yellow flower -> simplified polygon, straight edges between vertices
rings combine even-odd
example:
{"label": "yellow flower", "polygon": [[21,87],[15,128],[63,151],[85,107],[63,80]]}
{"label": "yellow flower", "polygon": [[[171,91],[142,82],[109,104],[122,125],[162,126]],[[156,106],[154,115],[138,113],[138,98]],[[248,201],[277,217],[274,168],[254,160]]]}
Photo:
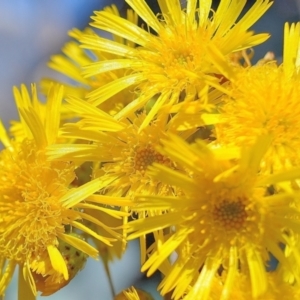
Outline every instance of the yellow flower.
{"label": "yellow flower", "polygon": [[[69,186],[75,178],[75,165],[69,161],[50,162],[46,155],[46,147],[56,142],[60,123],[60,111],[63,92],[61,87],[57,86],[53,87],[49,90],[45,113],[41,113],[33,103],[37,100],[36,87],[32,85],[32,99],[26,89],[22,86],[21,91],[15,90],[16,101],[21,120],[23,131],[26,135],[24,139],[10,140],[2,124],[0,124],[0,139],[6,148],[0,152],[0,257],[6,262],[0,267],[4,268],[0,282],[0,296],[4,292],[12,276],[15,266],[19,265],[21,287],[26,287],[25,282],[31,287],[31,296],[36,294],[36,281],[37,275],[57,286],[52,291],[59,290],[69,279],[69,273],[66,262],[59,248],[61,243],[65,243],[94,258],[98,257],[98,251],[80,238],[69,234],[70,230],[85,232],[107,244],[111,244],[120,235],[107,228],[108,233],[114,234],[114,238],[102,237],[81,223],[81,219],[90,221],[100,226],[105,226],[99,221],[84,212],[85,208],[98,209],[94,203],[100,203],[95,197],[90,203],[86,202],[89,196],[107,184],[96,179],[77,188],[70,189]],[[109,213],[118,217],[118,212]]]}
{"label": "yellow flower", "polygon": [[[124,76],[124,70],[115,70],[105,73],[96,74],[87,78],[84,71],[85,67],[91,65],[93,62],[93,68],[98,69],[97,62],[109,59],[117,59],[121,56],[114,54],[109,54],[91,50],[87,51],[81,48],[80,41],[84,35],[85,39],[89,39],[93,40],[99,36],[90,28],[86,28],[83,32],[78,29],[74,29],[68,34],[76,40],[68,42],[62,49],[63,54],[55,55],[52,56],[48,66],[54,70],[67,76],[66,80],[60,79],[60,85],[63,81],[65,95],[69,95],[84,98],[88,93],[92,94],[95,90],[111,81]],[[134,99],[134,94],[132,90],[128,89],[127,90],[108,98],[110,99],[98,107],[111,114],[115,114],[117,112],[132,100]],[[126,19],[136,25],[138,19],[136,13],[128,9]],[[132,47],[136,46],[131,41],[127,41],[117,36],[111,36],[115,41],[128,46]],[[48,88],[51,83],[56,81],[50,78],[46,78],[42,80],[42,89],[47,91]],[[104,8],[103,10],[119,17],[119,12],[116,6],[112,5],[113,6]]]}
{"label": "yellow flower", "polygon": [[198,0],[187,0],[187,9],[182,9],[179,0],[172,1],[164,0],[158,1],[162,13],[156,17],[144,0],[139,1],[127,0],[127,2],[146,24],[143,29],[132,23],[107,11],[96,12],[96,16],[91,18],[95,21],[90,25],[126,39],[137,45],[136,47],[130,47],[121,43],[101,38],[92,39],[89,37],[80,39],[86,49],[93,49],[110,54],[118,55],[123,58],[104,60],[86,69],[86,74],[93,76],[118,69],[126,69],[126,75],[111,82],[99,88],[88,96],[90,102],[97,105],[109,99],[113,95],[131,86],[136,86],[137,98],[116,115],[117,118],[125,117],[129,114],[141,108],[153,97],[157,98],[151,110],[143,122],[141,130],[149,123],[165,104],[173,104],[183,100],[189,101],[194,100],[207,85],[220,88],[217,69],[213,67],[214,58],[211,54],[211,48],[218,48],[221,53],[229,57],[231,53],[259,44],[267,39],[267,34],[254,35],[247,29],[256,22],[271,5],[270,1],[258,0],[247,13],[237,22],[241,12],[247,1],[227,0],[221,1],[216,11],[212,11],[210,0],[201,0],[198,8]]}
{"label": "yellow flower", "polygon": [[[164,141],[160,152],[189,170],[189,176],[165,166],[157,164],[149,168],[150,175],[159,180],[183,190],[183,196],[164,197],[152,195],[135,197],[135,204],[131,209],[137,212],[162,210],[165,213],[133,221],[128,223],[129,240],[151,232],[159,233],[164,229],[169,232],[167,236],[157,239],[152,253],[142,268],[149,275],[156,271],[175,250],[177,257],[171,266],[164,265],[165,276],[159,287],[163,295],[173,290],[173,299],[179,299],[185,294],[185,300],[208,299],[213,287],[213,278],[222,266],[226,274],[220,299],[232,299],[228,296],[234,288],[234,283],[239,274],[244,274],[251,283],[251,295],[256,298],[267,291],[266,265],[271,252],[282,263],[288,262],[278,243],[286,244],[292,249],[291,254],[299,264],[299,252],[293,244],[294,233],[299,234],[299,223],[300,211],[291,206],[296,197],[296,193],[283,193],[272,195],[268,188],[278,182],[300,178],[300,168],[266,176],[259,173],[261,161],[270,144],[269,136],[261,137],[251,148],[239,150],[235,149],[210,148],[200,141],[190,145],[175,136],[171,136],[169,140]],[[296,273],[292,266],[287,265],[292,273]],[[293,274],[298,278],[300,274]]]}
{"label": "yellow flower", "polygon": [[[140,127],[146,117],[145,113],[139,114],[134,114],[123,121],[119,121],[99,109],[84,101],[71,96],[67,100],[70,104],[70,109],[74,110],[82,119],[78,123],[65,125],[62,130],[63,136],[80,140],[86,140],[89,144],[65,144],[51,145],[48,149],[48,154],[51,159],[59,159],[75,161],[79,163],[88,161],[92,161],[98,164],[93,170],[93,176],[105,178],[111,183],[105,187],[105,193],[110,195],[119,196],[131,196],[137,193],[166,195],[176,193],[171,186],[165,185],[147,175],[146,168],[154,162],[158,162],[173,167],[173,163],[166,157],[160,154],[155,150],[156,146],[160,144],[160,140],[173,130],[169,125],[168,120],[169,116],[168,112],[162,114],[142,131],[140,131]],[[196,130],[184,132],[180,135],[187,136]]]}
{"label": "yellow flower", "polygon": [[127,290],[125,292],[125,290],[123,291],[114,298],[114,300],[153,300],[153,299],[150,294],[149,294],[144,291],[139,289],[134,289],[136,288],[132,287]]}
{"label": "yellow flower", "polygon": [[[159,118],[153,121],[142,131],[139,130],[141,125],[145,118],[145,114],[133,115],[122,122],[115,119],[101,110],[82,100],[70,96],[67,100],[70,104],[70,108],[80,116],[82,116],[82,120],[75,124],[66,124],[63,128],[63,136],[80,140],[85,140],[89,144],[65,144],[51,145],[48,149],[47,153],[51,159],[68,160],[75,161],[79,163],[90,161],[94,162],[93,171],[93,176],[108,183],[103,190],[102,193],[108,196],[121,197],[127,196],[132,198],[136,193],[162,195],[173,195],[178,192],[174,187],[165,184],[148,176],[146,172],[147,167],[154,162],[159,162],[168,166],[175,167],[171,160],[157,152],[155,148],[160,144],[160,140],[173,130],[168,121],[169,113],[161,114]],[[141,262],[144,262],[146,255],[146,244],[145,237],[140,237],[141,249]],[[186,137],[196,130],[182,132],[181,135]],[[106,247],[100,247],[99,251],[107,249]]]}
{"label": "yellow flower", "polygon": [[273,135],[272,146],[265,158],[265,162],[267,171],[279,170],[300,163],[300,140],[299,136],[300,124],[300,108],[299,104],[300,84],[300,74],[298,71],[300,64],[299,48],[300,34],[300,23],[291,25],[290,29],[287,23],[285,26],[284,49],[283,63],[279,66],[274,62],[270,62],[247,68],[236,69],[233,78],[229,78],[232,84],[228,87],[230,96],[224,96],[223,99],[224,104],[220,106],[220,113],[215,134],[218,142],[224,145],[249,145],[253,144],[257,136],[265,134]]}

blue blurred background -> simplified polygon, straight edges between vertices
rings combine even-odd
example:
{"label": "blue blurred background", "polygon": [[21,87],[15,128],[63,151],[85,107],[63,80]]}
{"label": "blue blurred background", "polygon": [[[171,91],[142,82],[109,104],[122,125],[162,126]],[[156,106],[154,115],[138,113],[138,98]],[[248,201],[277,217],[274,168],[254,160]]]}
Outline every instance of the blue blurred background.
{"label": "blue blurred background", "polygon": [[[68,0],[13,0],[0,2],[0,38],[1,42],[0,53],[0,117],[7,126],[10,119],[18,119],[12,95],[12,86],[24,83],[28,86],[33,82],[38,82],[41,77],[52,76],[56,73],[47,69],[46,64],[51,54],[58,54],[65,41],[69,41],[67,31],[75,27],[82,29],[87,25],[94,10],[98,10],[111,3],[115,3],[121,10],[125,8],[124,0]],[[95,262],[90,260],[84,270],[65,288],[52,296],[48,297],[49,300],[63,300],[67,299],[80,300],[84,299],[89,300],[108,300],[112,299],[107,279],[101,262]],[[273,35],[269,41],[256,49],[256,59],[260,58],[268,51],[273,51],[278,58],[282,55],[282,43],[283,25],[285,21],[294,22],[299,20],[299,0],[275,0],[274,4],[269,11],[253,28],[256,32],[269,32]],[[138,242],[130,243],[125,256],[121,261],[117,261],[110,266],[115,287],[117,292],[137,282],[139,286],[154,290],[158,280],[156,276],[150,281],[141,280],[142,276],[139,270],[139,255]],[[6,300],[17,300],[17,287],[15,278],[6,295]],[[149,4],[157,11],[157,0],[148,0]],[[155,299],[162,299],[156,294]],[[255,1],[248,1],[250,5]]]}

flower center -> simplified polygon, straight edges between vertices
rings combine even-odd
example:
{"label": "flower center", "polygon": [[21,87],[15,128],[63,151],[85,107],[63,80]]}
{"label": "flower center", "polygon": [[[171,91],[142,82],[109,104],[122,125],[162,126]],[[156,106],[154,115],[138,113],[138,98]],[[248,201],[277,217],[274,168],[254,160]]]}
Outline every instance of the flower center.
{"label": "flower center", "polygon": [[214,219],[217,223],[223,227],[224,227],[229,230],[236,230],[240,229],[243,225],[248,215],[245,209],[246,207],[242,199],[238,199],[237,201],[232,201],[224,199],[220,204],[219,204],[214,207],[213,214]]}
{"label": "flower center", "polygon": [[147,148],[142,148],[137,150],[135,154],[135,159],[134,166],[135,170],[140,172],[143,173],[146,171],[147,167],[151,165],[155,162],[162,164],[164,164],[170,160],[168,159],[150,147],[145,147]]}

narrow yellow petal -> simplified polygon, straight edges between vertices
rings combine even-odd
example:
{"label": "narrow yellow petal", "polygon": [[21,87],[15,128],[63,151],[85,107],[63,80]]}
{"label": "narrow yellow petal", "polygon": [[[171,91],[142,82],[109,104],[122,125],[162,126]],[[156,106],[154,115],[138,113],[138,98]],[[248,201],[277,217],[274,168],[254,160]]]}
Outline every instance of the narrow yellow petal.
{"label": "narrow yellow petal", "polygon": [[193,229],[183,228],[182,228],[168,239],[160,248],[159,250],[153,253],[142,267],[141,270],[143,272],[148,269],[147,275],[150,276],[154,273],[163,262],[164,260],[168,258],[173,251],[183,242],[187,235],[193,231]]}
{"label": "narrow yellow petal", "polygon": [[129,198],[121,197],[108,196],[98,195],[92,195],[87,198],[87,200],[90,202],[94,202],[99,204],[103,204],[117,206],[129,206],[133,205],[133,203]]}
{"label": "narrow yellow petal", "polygon": [[8,136],[5,128],[1,120],[0,121],[0,140],[6,148],[9,148],[11,145],[10,140]]}
{"label": "narrow yellow petal", "polygon": [[[192,190],[196,189],[195,188],[195,184],[194,186],[193,180],[186,175],[175,171],[163,165],[161,165],[157,163],[153,163],[153,166],[148,167],[148,169],[147,174],[159,180],[160,181],[174,186],[186,188],[190,188]],[[184,153],[181,154],[184,155]]]}
{"label": "narrow yellow petal", "polygon": [[199,20],[199,25],[202,26],[206,26],[206,23],[209,18],[209,16],[211,12],[212,0],[200,0]]}
{"label": "narrow yellow petal", "polygon": [[281,182],[287,181],[291,181],[296,179],[300,179],[300,167],[296,167],[289,170],[281,171],[280,171],[267,177],[263,178],[259,180],[259,184],[275,184]]}
{"label": "narrow yellow petal", "polygon": [[[129,216],[129,214],[125,212],[110,208],[103,207],[98,205],[95,205],[87,203],[81,203],[76,206],[77,208],[92,209],[100,211],[113,217],[118,219],[122,219],[122,217],[127,216]],[[130,201],[128,205],[132,204],[134,203]],[[112,200],[111,203],[114,203]],[[89,200],[89,199],[90,198],[86,199]],[[116,206],[118,206],[117,203]],[[123,198],[122,196],[121,199]],[[108,198],[110,198],[109,196]]]}
{"label": "narrow yellow petal", "polygon": [[[170,97],[170,93],[162,93],[159,97],[155,102],[151,109],[148,113],[146,117],[140,126],[139,131],[139,132],[143,130],[144,128],[148,126],[151,121],[152,120],[153,120],[155,116],[161,108],[166,102]],[[172,102],[171,104],[173,104]]]}
{"label": "narrow yellow petal", "polygon": [[[38,147],[43,148],[47,146],[47,140],[42,122],[38,115],[33,108],[23,109],[19,108],[19,111],[22,117],[35,141],[38,146]],[[31,138],[31,135],[27,137]]]}
{"label": "narrow yellow petal", "polygon": [[79,213],[79,214],[82,218],[95,224],[102,228],[116,238],[121,239],[122,237],[122,235],[116,232],[102,222],[96,218],[86,213],[80,212]]}
{"label": "narrow yellow petal", "polygon": [[260,254],[259,254],[253,249],[249,246],[246,251],[247,259],[250,273],[252,289],[252,294],[254,298],[255,298],[263,294],[267,289],[267,281],[265,267],[264,263]]}
{"label": "narrow yellow petal", "polygon": [[295,71],[296,67],[296,62],[299,56],[299,52],[300,32],[300,23],[293,23],[290,25],[287,23],[285,23],[284,28],[284,39],[283,60],[283,69],[287,76],[291,76]]}
{"label": "narrow yellow petal", "polygon": [[95,232],[81,223],[74,221],[72,222],[72,226],[73,226],[82,231],[86,233],[104,243],[109,246],[112,246],[111,242],[113,242],[117,240],[114,238],[110,238],[103,236],[100,235]]}
{"label": "narrow yellow petal", "polygon": [[211,44],[207,47],[209,48],[208,55],[210,56],[211,60],[217,68],[221,74],[225,75],[224,76],[232,81],[236,80],[235,79],[235,72],[234,72],[232,67],[228,62],[228,60],[223,54],[215,45]]}
{"label": "narrow yellow petal", "polygon": [[105,112],[91,104],[78,98],[74,97],[69,97],[65,100],[70,104],[70,109],[76,113],[81,116],[87,116],[92,117],[97,120],[100,124],[98,125],[104,124],[108,126],[102,127],[98,127],[102,129],[100,130],[110,131],[114,131],[121,130],[125,128],[125,126],[123,123],[119,122]]}
{"label": "narrow yellow petal", "polygon": [[55,142],[57,138],[59,126],[60,126],[60,119],[61,105],[63,94],[63,86],[54,86],[49,89],[48,96],[47,95],[48,100],[46,103],[45,127],[44,131],[47,137],[48,144],[51,144]]}
{"label": "narrow yellow petal", "polygon": [[266,0],[257,0],[252,6],[244,15],[239,21],[239,25],[241,25],[241,30],[245,31],[246,30],[250,28],[263,14],[268,10],[273,3],[272,1]]}
{"label": "narrow yellow petal", "polygon": [[154,216],[150,218],[142,219],[135,220],[130,222],[126,225],[126,231],[131,234],[128,236],[128,240],[132,240],[136,238],[154,231],[169,227],[181,222],[182,218],[182,212],[178,212],[174,213],[170,213],[163,215]]}
{"label": "narrow yellow petal", "polygon": [[72,246],[87,254],[89,256],[95,259],[98,259],[98,250],[93,247],[86,242],[71,235],[63,234],[58,234],[59,238],[61,239]]}
{"label": "narrow yellow petal", "polygon": [[90,25],[103,30],[108,31],[118,36],[120,36],[137,44],[142,46],[146,46],[147,42],[148,41],[153,39],[153,36],[148,32],[129,21],[125,19],[105,11],[98,11],[100,12],[95,12],[96,16],[90,17],[95,21]]}
{"label": "narrow yellow petal", "polygon": [[152,28],[157,32],[159,32],[161,25],[151,9],[149,7],[145,0],[133,1],[135,0],[128,0],[126,1],[138,15],[142,17],[142,18],[145,22],[148,25]]}
{"label": "narrow yellow petal", "polygon": [[69,208],[73,207],[78,203],[84,200],[89,196],[104,187],[105,187],[103,182],[99,179],[95,179],[79,187],[71,189],[59,199],[61,201],[63,206],[67,208]]}
{"label": "narrow yellow petal", "polygon": [[103,51],[110,53],[117,56],[117,57],[121,56],[130,57],[134,55],[136,51],[134,48],[125,45],[108,39],[102,38],[98,36],[89,36],[89,35],[82,38],[81,37],[81,42],[84,48],[92,50]]}
{"label": "narrow yellow petal", "polygon": [[65,262],[64,259],[59,251],[56,247],[52,245],[48,245],[47,248],[47,249],[51,263],[52,266],[54,270],[63,275],[65,280],[68,280],[69,276],[67,267]]}
{"label": "narrow yellow petal", "polygon": [[181,4],[179,0],[158,0],[160,6],[162,10],[162,13],[165,14],[168,25],[181,25],[181,23],[182,17],[181,19],[182,13],[181,8]]}
{"label": "narrow yellow petal", "polygon": [[15,268],[16,264],[15,262],[10,260],[7,265],[4,272],[1,276],[0,283],[0,296],[3,295],[3,294],[5,290],[8,286],[12,278]]}
{"label": "narrow yellow petal", "polygon": [[104,102],[114,95],[123,90],[126,88],[130,87],[132,85],[137,84],[141,82],[145,79],[143,74],[135,73],[137,74],[131,74],[117,79],[99,88],[94,90],[87,95],[87,98],[89,98],[89,102],[96,106]]}
{"label": "narrow yellow petal", "polygon": [[93,63],[87,66],[83,67],[84,72],[83,70],[82,76],[83,75],[86,77],[88,77],[103,73],[110,71],[126,68],[135,67],[140,67],[142,66],[142,62],[138,61],[136,62],[131,59],[115,59],[113,60],[106,60],[98,62]]}
{"label": "narrow yellow petal", "polygon": [[196,11],[198,0],[190,0],[188,1],[187,2],[187,8],[186,8],[188,20],[190,24],[193,24],[194,20],[194,18]]}
{"label": "narrow yellow petal", "polygon": [[192,289],[185,298],[187,300],[191,300],[198,299],[205,300],[209,299],[209,295],[212,287],[213,279],[221,263],[220,259],[215,258],[211,258],[209,257],[206,261],[203,267],[197,280]]}
{"label": "narrow yellow petal", "polygon": [[220,300],[225,300],[229,299],[230,293],[234,288],[235,281],[238,274],[238,267],[239,269],[238,263],[239,259],[238,258],[238,251],[236,246],[234,246],[230,248],[228,269],[226,279],[223,290],[222,295]]}
{"label": "narrow yellow petal", "polygon": [[[238,1],[222,0],[224,1],[220,1],[220,3],[214,16],[214,26],[218,29],[217,33],[222,32],[227,32],[232,28],[243,9],[247,1],[243,0],[236,2]],[[230,14],[231,18],[224,18],[225,14]]]}

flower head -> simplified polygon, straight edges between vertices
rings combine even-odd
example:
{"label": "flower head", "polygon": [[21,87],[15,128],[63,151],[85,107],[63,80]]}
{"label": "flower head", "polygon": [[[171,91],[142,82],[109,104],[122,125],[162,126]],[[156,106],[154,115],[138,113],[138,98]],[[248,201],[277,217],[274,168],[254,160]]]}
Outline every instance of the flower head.
{"label": "flower head", "polygon": [[[68,145],[64,144],[53,145],[48,148],[48,155],[53,159],[73,160],[80,163],[90,161],[97,163],[98,167],[95,166],[93,170],[93,176],[105,178],[111,183],[105,187],[105,194],[117,196],[122,196],[127,195],[132,196],[137,193],[146,194],[156,194],[165,195],[175,193],[174,189],[170,186],[162,184],[148,176],[146,171],[149,166],[156,162],[172,167],[175,167],[171,160],[157,152],[156,148],[160,143],[161,139],[174,130],[168,121],[169,115],[168,113],[161,114],[160,117],[154,120],[141,132],[140,127],[146,117],[145,113],[137,114],[133,114],[125,120],[121,121],[115,119],[87,102],[71,97],[67,100],[70,104],[70,108],[77,112],[82,118],[78,123],[72,124],[66,124],[63,128],[63,136],[88,141],[88,144],[85,143]],[[191,134],[194,130],[187,132],[183,132],[182,136]]]}
{"label": "flower head", "polygon": [[[52,293],[62,287],[70,277],[70,273],[60,247],[61,243],[67,244],[92,257],[97,259],[98,251],[76,235],[69,235],[70,231],[78,230],[89,234],[105,243],[109,244],[116,239],[101,236],[84,225],[80,220],[85,219],[98,224],[102,223],[83,212],[85,207],[98,209],[95,205],[82,202],[95,192],[103,187],[98,179],[76,188],[68,188],[75,177],[75,164],[69,161],[49,161],[46,155],[46,147],[57,141],[58,132],[60,121],[60,110],[63,92],[61,87],[55,86],[50,89],[46,106],[46,113],[40,113],[31,102],[38,101],[36,97],[36,87],[32,86],[32,100],[24,86],[21,91],[15,90],[17,106],[21,117],[21,122],[25,135],[24,139],[12,140],[8,137],[2,125],[0,129],[0,139],[6,147],[0,154],[0,254],[8,263],[0,283],[0,294],[2,294],[12,276],[12,270],[18,264],[26,282],[31,288],[32,292],[36,295],[36,288],[48,286],[40,284],[41,278],[52,283]],[[106,229],[117,238],[118,234]]]}
{"label": "flower head", "polygon": [[186,9],[182,9],[179,0],[173,1],[164,0],[159,2],[161,13],[156,17],[144,0],[138,1],[127,0],[127,2],[146,24],[143,29],[130,22],[107,11],[100,11],[92,18],[94,22],[90,25],[135,43],[135,47],[100,38],[81,38],[82,45],[88,49],[93,49],[110,54],[117,54],[121,58],[105,60],[86,68],[86,74],[92,76],[118,69],[125,69],[127,74],[102,86],[87,96],[93,105],[99,105],[115,94],[131,86],[136,87],[137,98],[128,105],[115,116],[120,119],[141,108],[151,99],[155,98],[155,102],[141,127],[141,131],[151,121],[164,105],[177,103],[182,100],[189,101],[194,100],[205,87],[210,86],[221,88],[219,84],[218,71],[213,65],[215,59],[211,53],[211,48],[218,48],[221,53],[229,58],[232,53],[258,44],[267,39],[268,34],[256,35],[246,30],[258,20],[271,4],[267,1],[259,0],[252,7],[240,20],[236,21],[240,15],[246,1],[229,0],[221,1],[216,11],[212,12],[211,1],[201,0],[198,8],[198,0],[188,0]]}
{"label": "flower head", "polygon": [[216,135],[217,141],[223,145],[249,145],[253,144],[257,136],[265,134],[272,134],[272,144],[265,158],[266,169],[269,171],[278,170],[282,168],[287,168],[292,165],[298,165],[300,161],[300,154],[299,150],[300,144],[299,134],[300,126],[300,118],[299,95],[300,91],[299,56],[300,22],[296,25],[294,24],[289,28],[288,24],[285,25],[284,55],[282,65],[278,66],[275,61],[247,68],[237,68],[233,78],[228,78],[232,81],[228,88],[230,93],[222,98],[223,103],[220,107],[219,123],[216,126]]}
{"label": "flower head", "polygon": [[[150,275],[161,266],[171,253],[176,252],[177,256],[175,262],[171,265],[159,287],[163,295],[173,290],[173,299],[180,299],[184,294],[186,299],[208,299],[213,287],[213,278],[221,269],[226,274],[220,299],[229,299],[235,280],[243,273],[251,283],[251,294],[254,298],[264,294],[267,289],[266,267],[270,252],[283,263],[288,262],[278,243],[288,244],[292,248],[291,254],[299,262],[299,252],[294,245],[292,237],[299,232],[299,224],[300,211],[291,205],[296,199],[295,193],[283,193],[272,195],[268,187],[275,183],[300,177],[300,168],[268,176],[259,173],[260,163],[270,143],[270,137],[262,137],[250,148],[241,150],[216,148],[211,149],[201,141],[189,145],[177,137],[173,136],[164,142],[160,152],[189,170],[188,175],[159,164],[150,167],[150,172],[153,177],[182,189],[184,194],[171,197],[136,196],[133,211],[165,211],[160,215],[150,216],[128,223],[129,239],[133,239],[143,234],[153,232],[158,239],[142,269]],[[289,264],[290,272],[296,272]]]}

